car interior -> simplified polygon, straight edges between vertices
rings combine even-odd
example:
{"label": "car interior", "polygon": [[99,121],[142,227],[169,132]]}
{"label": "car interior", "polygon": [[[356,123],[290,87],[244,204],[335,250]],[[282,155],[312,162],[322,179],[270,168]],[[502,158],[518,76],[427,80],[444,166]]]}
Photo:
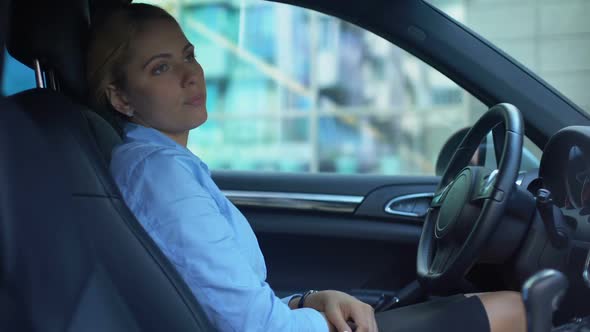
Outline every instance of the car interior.
{"label": "car interior", "polygon": [[[378,34],[432,65],[486,104],[490,109],[471,127],[450,138],[432,176],[289,174],[213,171],[214,180],[250,221],[265,255],[269,272],[268,282],[281,297],[308,289],[337,289],[350,293],[381,311],[417,303],[439,295],[507,289],[521,291],[526,306],[529,331],[576,331],[589,326],[590,266],[590,180],[590,119],[582,110],[534,74],[481,37],[427,3],[416,0],[337,2],[322,0],[279,1],[339,17]],[[109,172],[110,152],[123,139],[102,115],[87,107],[83,56],[93,16],[121,4],[121,0],[0,0],[0,40],[12,57],[34,69],[37,87],[0,99],[0,331],[214,331],[198,302],[173,266],[127,208]],[[539,169],[520,171],[524,136],[544,150]],[[498,161],[497,170],[470,163],[474,155],[493,154]]]}

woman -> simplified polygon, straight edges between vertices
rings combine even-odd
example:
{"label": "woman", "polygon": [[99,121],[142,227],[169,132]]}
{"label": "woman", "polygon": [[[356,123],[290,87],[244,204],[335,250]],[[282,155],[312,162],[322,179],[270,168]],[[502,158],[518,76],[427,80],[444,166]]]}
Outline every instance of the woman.
{"label": "woman", "polygon": [[183,277],[215,326],[222,331],[352,331],[350,326],[356,325],[357,331],[418,331],[423,330],[524,331],[524,313],[518,293],[508,292],[484,294],[469,297],[461,295],[445,299],[436,304],[428,303],[379,314],[376,319],[371,307],[342,292],[326,290],[278,299],[267,284],[265,263],[255,236],[246,219],[220,191],[212,180],[207,166],[186,148],[189,130],[199,126],[207,120],[205,80],[203,70],[194,55],[194,46],[188,41],[174,18],[158,7],[142,4],[131,4],[114,11],[94,27],[88,55],[87,72],[92,104],[96,109],[109,109],[123,127],[124,143],[113,150],[111,172],[123,195],[125,201],[145,229]]}

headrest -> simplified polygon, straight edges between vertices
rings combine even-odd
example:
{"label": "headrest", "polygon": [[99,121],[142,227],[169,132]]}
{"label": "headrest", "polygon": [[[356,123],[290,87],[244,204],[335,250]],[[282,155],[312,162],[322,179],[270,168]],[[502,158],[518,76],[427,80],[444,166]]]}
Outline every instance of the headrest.
{"label": "headrest", "polygon": [[26,1],[18,0],[12,2],[8,9],[11,20],[7,43],[8,52],[16,59],[29,67],[34,68],[34,60],[38,59],[45,70],[53,70],[59,80],[61,90],[65,93],[80,100],[84,100],[86,91],[85,68],[84,69],[86,42],[89,26],[88,0],[36,0]]}

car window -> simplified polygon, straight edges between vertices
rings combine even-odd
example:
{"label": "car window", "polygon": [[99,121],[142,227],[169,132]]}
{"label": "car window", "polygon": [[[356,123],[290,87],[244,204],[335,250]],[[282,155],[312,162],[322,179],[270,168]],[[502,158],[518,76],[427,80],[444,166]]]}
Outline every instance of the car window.
{"label": "car window", "polygon": [[[521,157],[520,171],[531,171],[539,168],[542,151],[529,139],[525,135],[523,142],[523,149]],[[483,166],[484,166],[490,169],[494,169],[498,168],[498,161],[496,157],[496,149],[493,138],[491,131],[486,137],[484,143],[486,144],[481,144],[480,147],[485,147],[484,156],[484,163],[474,163]]]}
{"label": "car window", "polygon": [[370,173],[374,174],[433,175],[438,155],[446,141],[457,131],[474,123],[487,108],[451,80],[417,58],[378,36],[342,20],[309,10],[288,5],[257,0],[225,1],[150,1],[146,2],[162,6],[177,18],[190,41],[195,45],[197,59],[204,68],[207,86],[209,121],[190,133],[188,147],[214,169],[299,172],[332,172],[344,174]]}
{"label": "car window", "polygon": [[590,12],[590,1],[551,1],[475,0],[427,0],[427,1],[490,41],[553,86],[584,110],[590,113],[590,95],[586,92],[590,82],[590,22],[587,17]]}
{"label": "car window", "polygon": [[9,53],[4,50],[4,59],[5,61],[3,70],[2,89],[2,95],[11,95],[21,91],[36,87],[34,71],[28,67],[14,59]]}

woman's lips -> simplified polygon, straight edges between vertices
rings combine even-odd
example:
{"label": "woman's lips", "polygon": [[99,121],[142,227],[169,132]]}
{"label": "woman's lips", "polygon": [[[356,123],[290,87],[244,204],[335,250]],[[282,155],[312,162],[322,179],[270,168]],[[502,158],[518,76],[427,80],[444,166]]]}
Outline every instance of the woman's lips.
{"label": "woman's lips", "polygon": [[191,98],[186,101],[185,104],[196,107],[200,107],[205,105],[205,99],[206,99],[204,94],[200,95],[198,95]]}

